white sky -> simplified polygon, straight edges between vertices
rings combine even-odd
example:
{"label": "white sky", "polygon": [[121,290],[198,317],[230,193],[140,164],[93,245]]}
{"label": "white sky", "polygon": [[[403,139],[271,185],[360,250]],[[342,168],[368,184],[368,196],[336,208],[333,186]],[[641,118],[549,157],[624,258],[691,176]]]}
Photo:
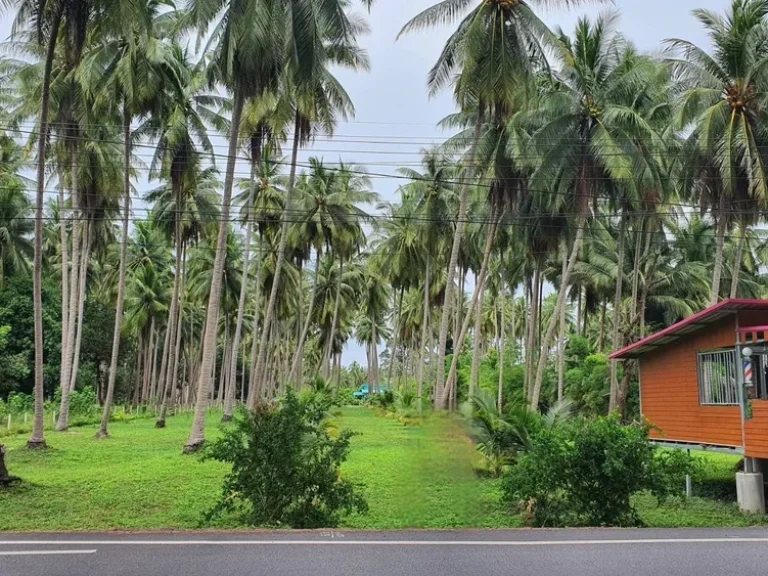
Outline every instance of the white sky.
{"label": "white sky", "polygon": [[[380,175],[373,177],[374,189],[385,199],[394,199],[400,180],[391,177],[397,165],[418,163],[418,151],[445,135],[436,126],[437,122],[455,110],[449,91],[430,100],[426,91],[426,75],[439,54],[451,28],[431,30],[408,36],[396,42],[397,33],[410,18],[438,0],[378,0],[368,19],[373,32],[360,42],[369,51],[372,72],[363,74],[340,72],[339,77],[355,104],[357,113],[354,122],[339,124],[334,142],[323,139],[316,143],[313,150],[302,153],[303,163],[311,155],[323,156],[328,163],[343,161],[367,165],[370,173]],[[679,37],[707,46],[706,35],[690,13],[695,8],[704,8],[722,12],[731,5],[729,0],[617,0],[612,4],[588,4],[577,10],[544,10],[539,13],[549,25],[571,32],[578,17],[585,14],[593,16],[607,9],[619,10],[620,16],[618,28],[643,51],[656,52],[664,38]],[[351,341],[343,357],[345,366],[354,361],[366,364],[365,351]],[[6,13],[0,20],[0,38],[6,38],[10,31],[12,15]],[[226,151],[224,140],[216,140],[217,152],[223,155]],[[139,183],[140,190],[149,186]],[[244,166],[237,169],[245,175]]]}

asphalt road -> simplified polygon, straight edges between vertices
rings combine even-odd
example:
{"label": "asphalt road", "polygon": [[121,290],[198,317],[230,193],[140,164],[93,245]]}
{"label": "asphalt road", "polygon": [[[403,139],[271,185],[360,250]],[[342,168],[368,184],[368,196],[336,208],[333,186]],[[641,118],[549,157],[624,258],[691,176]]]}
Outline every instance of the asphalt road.
{"label": "asphalt road", "polygon": [[546,576],[654,575],[699,576],[765,573],[768,566],[768,529],[722,530],[571,530],[406,532],[278,532],[114,534],[0,534],[0,576],[208,576],[212,575],[325,576],[448,576],[459,575],[506,576],[539,574]]}

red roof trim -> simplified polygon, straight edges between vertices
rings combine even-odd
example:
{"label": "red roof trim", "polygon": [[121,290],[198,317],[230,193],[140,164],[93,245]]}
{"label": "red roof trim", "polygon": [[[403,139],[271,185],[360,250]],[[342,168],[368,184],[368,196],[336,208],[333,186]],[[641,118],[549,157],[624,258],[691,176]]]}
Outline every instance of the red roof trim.
{"label": "red roof trim", "polygon": [[749,334],[755,332],[768,332],[768,325],[764,325],[762,326],[754,326],[740,327],[738,331],[741,334]]}
{"label": "red roof trim", "polygon": [[[639,341],[615,352],[610,355],[609,359],[623,359],[631,357],[635,354],[642,355],[641,349],[658,342],[668,336],[674,336],[686,328],[692,328],[703,320],[713,321],[712,316],[719,313],[737,312],[742,309],[749,309],[768,310],[768,300],[742,299],[728,299],[695,314],[681,321]],[[708,322],[699,325],[700,328]]]}

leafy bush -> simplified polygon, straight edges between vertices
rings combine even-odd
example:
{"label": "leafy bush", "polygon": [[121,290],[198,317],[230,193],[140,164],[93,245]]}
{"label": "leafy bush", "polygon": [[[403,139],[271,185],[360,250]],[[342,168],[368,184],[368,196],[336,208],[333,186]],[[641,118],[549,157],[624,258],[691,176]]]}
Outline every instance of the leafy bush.
{"label": "leafy bush", "polygon": [[349,388],[342,388],[338,390],[336,395],[338,403],[341,405],[357,405],[361,402],[353,396],[355,389]]}
{"label": "leafy bush", "polygon": [[659,450],[648,441],[649,427],[640,425],[622,426],[615,417],[591,420],[581,419],[543,429],[531,439],[531,444],[526,453],[520,456],[505,476],[502,484],[504,502],[524,507],[529,515],[529,521],[538,526],[637,526],[641,523],[632,504],[632,496],[639,492],[648,491],[661,500],[684,487],[684,475],[692,470],[691,460],[683,452]]}
{"label": "leafy bush", "polygon": [[410,391],[404,391],[399,394],[397,398],[397,406],[399,410],[409,410],[416,407],[417,396],[414,392]]}
{"label": "leafy bush", "polygon": [[371,398],[371,404],[385,410],[388,410],[394,406],[396,400],[394,392],[390,388],[380,393],[373,395]]}
{"label": "leafy bush", "polygon": [[596,416],[608,413],[608,406],[610,385],[609,374],[609,363],[607,357],[601,354],[594,354],[586,357],[578,367],[570,369],[566,374],[566,387],[567,395],[575,401],[579,414]]}
{"label": "leafy bush", "polygon": [[337,527],[342,514],[356,510],[362,513],[367,512],[367,503],[360,494],[359,487],[340,477],[339,468],[348,456],[352,432],[343,430],[335,440],[316,421],[316,408],[302,403],[290,389],[279,404],[261,404],[252,412],[241,411],[230,429],[223,430],[222,436],[209,447],[205,457],[233,465],[232,469],[225,477],[220,501],[205,517],[210,520],[225,512],[235,513],[247,524],[255,526],[289,526],[295,528]]}
{"label": "leafy bush", "polygon": [[101,411],[95,389],[90,387],[77,391],[73,391],[70,395],[70,414],[87,417],[99,415]]}
{"label": "leafy bush", "polygon": [[309,387],[303,391],[300,397],[301,404],[305,409],[307,419],[314,424],[319,424],[326,419],[328,412],[334,407],[341,405],[335,389],[330,383],[317,374],[309,383]]}

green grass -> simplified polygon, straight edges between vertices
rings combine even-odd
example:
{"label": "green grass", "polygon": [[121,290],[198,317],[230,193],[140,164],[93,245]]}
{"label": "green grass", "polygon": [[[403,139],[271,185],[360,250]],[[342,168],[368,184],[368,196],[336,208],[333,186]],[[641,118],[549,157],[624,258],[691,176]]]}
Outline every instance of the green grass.
{"label": "green grass", "polygon": [[[152,419],[115,423],[111,427],[113,438],[106,441],[94,441],[95,426],[84,426],[65,433],[49,433],[47,438],[52,448],[44,452],[27,452],[23,448],[27,436],[3,438],[9,449],[8,462],[11,473],[23,477],[22,485],[0,492],[0,530],[90,530],[199,529],[202,514],[215,503],[226,466],[180,454],[191,424],[191,414],[170,418],[166,430],[156,430]],[[365,492],[370,508],[369,515],[348,517],[344,527],[364,529],[520,527],[521,517],[507,513],[500,503],[498,481],[481,478],[473,471],[478,457],[459,420],[445,416],[433,416],[418,426],[406,426],[393,419],[381,417],[364,407],[343,408],[335,424],[361,434],[355,437],[349,461],[343,466],[344,477],[366,484]],[[651,497],[642,496],[636,499],[641,518],[651,526],[736,526],[761,524],[762,520],[741,515],[733,503],[710,499],[675,500],[658,507]],[[707,474],[722,485],[733,479],[733,458],[707,455]],[[217,433],[219,415],[209,415],[209,439]],[[224,519],[214,527],[236,528],[234,521]]]}
{"label": "green grass", "polygon": [[475,473],[473,465],[476,459],[475,450],[461,426],[455,419],[443,416],[433,416],[419,426],[405,426],[396,420],[373,415],[367,408],[346,408],[340,424],[362,434],[355,438],[350,458],[344,468],[344,473],[351,479],[365,483],[370,512],[366,517],[350,517],[347,522],[350,527],[379,529],[485,527],[520,526],[520,518],[505,514],[499,502],[498,482],[480,479]]}

